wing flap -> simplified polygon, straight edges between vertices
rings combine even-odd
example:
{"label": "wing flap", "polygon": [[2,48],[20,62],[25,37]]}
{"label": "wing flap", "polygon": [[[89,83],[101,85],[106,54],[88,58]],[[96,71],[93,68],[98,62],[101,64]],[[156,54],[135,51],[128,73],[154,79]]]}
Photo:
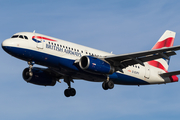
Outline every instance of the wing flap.
{"label": "wing flap", "polygon": [[116,61],[120,61],[119,60],[121,61],[126,59],[130,57],[135,57],[133,58],[140,57],[150,55],[156,54],[157,53],[170,52],[180,50],[180,45],[178,46],[170,47],[166,47],[159,49],[145,51],[132,53],[127,54],[117,55],[108,56],[104,59],[108,60],[112,60],[112,59]]}
{"label": "wing flap", "polygon": [[[142,62],[145,62],[157,59],[162,58],[162,55],[160,54],[154,54],[156,55],[151,55],[142,57],[140,58],[135,58]],[[140,63],[133,59],[128,59],[125,61],[120,62],[126,66],[129,65],[140,64]],[[176,53],[174,52],[170,52],[168,53],[164,53],[165,55],[169,57],[169,56],[176,55]],[[141,64],[142,66],[142,63]]]}
{"label": "wing flap", "polygon": [[173,51],[180,50],[180,46],[176,46],[172,47],[166,47],[159,49],[145,51],[133,53],[127,54],[117,55],[107,56],[103,58],[115,66],[125,66],[120,68],[123,68],[129,66],[127,65],[142,64],[144,62],[145,62],[161,58],[166,58],[173,55],[175,55],[177,54]]}

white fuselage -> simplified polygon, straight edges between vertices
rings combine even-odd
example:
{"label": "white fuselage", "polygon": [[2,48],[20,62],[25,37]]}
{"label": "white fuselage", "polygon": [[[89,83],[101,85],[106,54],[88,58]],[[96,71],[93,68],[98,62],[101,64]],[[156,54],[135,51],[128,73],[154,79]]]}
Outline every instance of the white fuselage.
{"label": "white fuselage", "polygon": [[[99,58],[103,56],[108,56],[113,54],[109,53],[98,50],[88,47],[80,45],[70,42],[59,39],[44,35],[36,33],[26,32],[21,32],[14,35],[22,35],[24,38],[22,38],[16,37],[5,40],[2,44],[2,46],[6,46],[16,48],[20,48],[25,50],[29,50],[40,53],[43,53],[45,56],[42,57],[42,61],[45,61],[40,65],[44,65],[48,67],[52,67],[48,64],[49,65],[42,64],[49,60],[48,55],[54,56],[58,58],[69,59],[67,60],[72,60],[77,63],[79,59],[83,56],[89,55],[92,56]],[[147,63],[149,62],[144,62],[145,66],[138,64],[126,67],[123,71],[124,72],[117,71],[116,73],[121,75],[125,75],[128,80],[128,76],[132,78],[138,79],[146,82],[149,84],[159,84],[172,82],[171,81],[169,77],[163,78],[158,74],[163,73],[166,71],[152,66]],[[26,60],[26,58],[21,58],[27,61],[32,59],[36,56],[31,55],[32,58],[27,58],[29,60]],[[28,39],[24,39],[26,38],[24,36],[28,36]],[[116,84],[121,84],[121,82],[117,82]],[[12,55],[19,58],[21,57],[19,56],[18,56]],[[120,80],[122,79],[117,76],[118,79]],[[135,85],[139,85],[138,82],[137,84],[133,84]],[[109,75],[110,77],[111,79],[111,75]],[[67,64],[69,63],[64,63]]]}

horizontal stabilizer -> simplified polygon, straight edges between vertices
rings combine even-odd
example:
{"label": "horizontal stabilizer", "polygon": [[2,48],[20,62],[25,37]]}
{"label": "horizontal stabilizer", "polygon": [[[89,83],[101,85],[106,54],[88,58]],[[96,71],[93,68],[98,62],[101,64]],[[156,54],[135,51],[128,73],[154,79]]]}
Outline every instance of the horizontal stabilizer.
{"label": "horizontal stabilizer", "polygon": [[171,72],[159,74],[161,77],[168,77],[174,75],[179,75],[180,73],[180,71],[174,71],[172,72]]}

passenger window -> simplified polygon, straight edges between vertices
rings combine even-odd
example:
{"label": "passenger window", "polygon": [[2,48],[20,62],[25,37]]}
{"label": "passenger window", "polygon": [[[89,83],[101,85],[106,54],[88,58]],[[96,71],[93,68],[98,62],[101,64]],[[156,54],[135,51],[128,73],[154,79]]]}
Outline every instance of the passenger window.
{"label": "passenger window", "polygon": [[73,50],[76,51],[76,49]]}
{"label": "passenger window", "polygon": [[72,50],[74,49],[72,48],[71,48]]}
{"label": "passenger window", "polygon": [[49,42],[48,42],[49,44],[51,43]]}
{"label": "passenger window", "polygon": [[56,45],[59,47],[59,44]]}
{"label": "passenger window", "polygon": [[83,53],[83,51],[80,52]]}
{"label": "passenger window", "polygon": [[26,39],[28,39],[28,37],[26,36],[23,37]]}
{"label": "passenger window", "polygon": [[88,52],[85,53],[88,54]]}
{"label": "passenger window", "polygon": [[79,50],[76,51],[79,52]]}
{"label": "passenger window", "polygon": [[54,45],[56,46],[56,42]]}
{"label": "passenger window", "polygon": [[21,35],[18,37],[23,39],[23,36]]}

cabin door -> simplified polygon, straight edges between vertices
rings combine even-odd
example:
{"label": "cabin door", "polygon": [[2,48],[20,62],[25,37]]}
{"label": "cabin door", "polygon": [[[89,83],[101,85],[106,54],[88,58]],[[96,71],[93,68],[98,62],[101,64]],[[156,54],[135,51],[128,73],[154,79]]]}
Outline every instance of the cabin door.
{"label": "cabin door", "polygon": [[151,78],[150,77],[150,67],[148,63],[146,63],[145,66],[145,76],[143,76],[147,79]]}

